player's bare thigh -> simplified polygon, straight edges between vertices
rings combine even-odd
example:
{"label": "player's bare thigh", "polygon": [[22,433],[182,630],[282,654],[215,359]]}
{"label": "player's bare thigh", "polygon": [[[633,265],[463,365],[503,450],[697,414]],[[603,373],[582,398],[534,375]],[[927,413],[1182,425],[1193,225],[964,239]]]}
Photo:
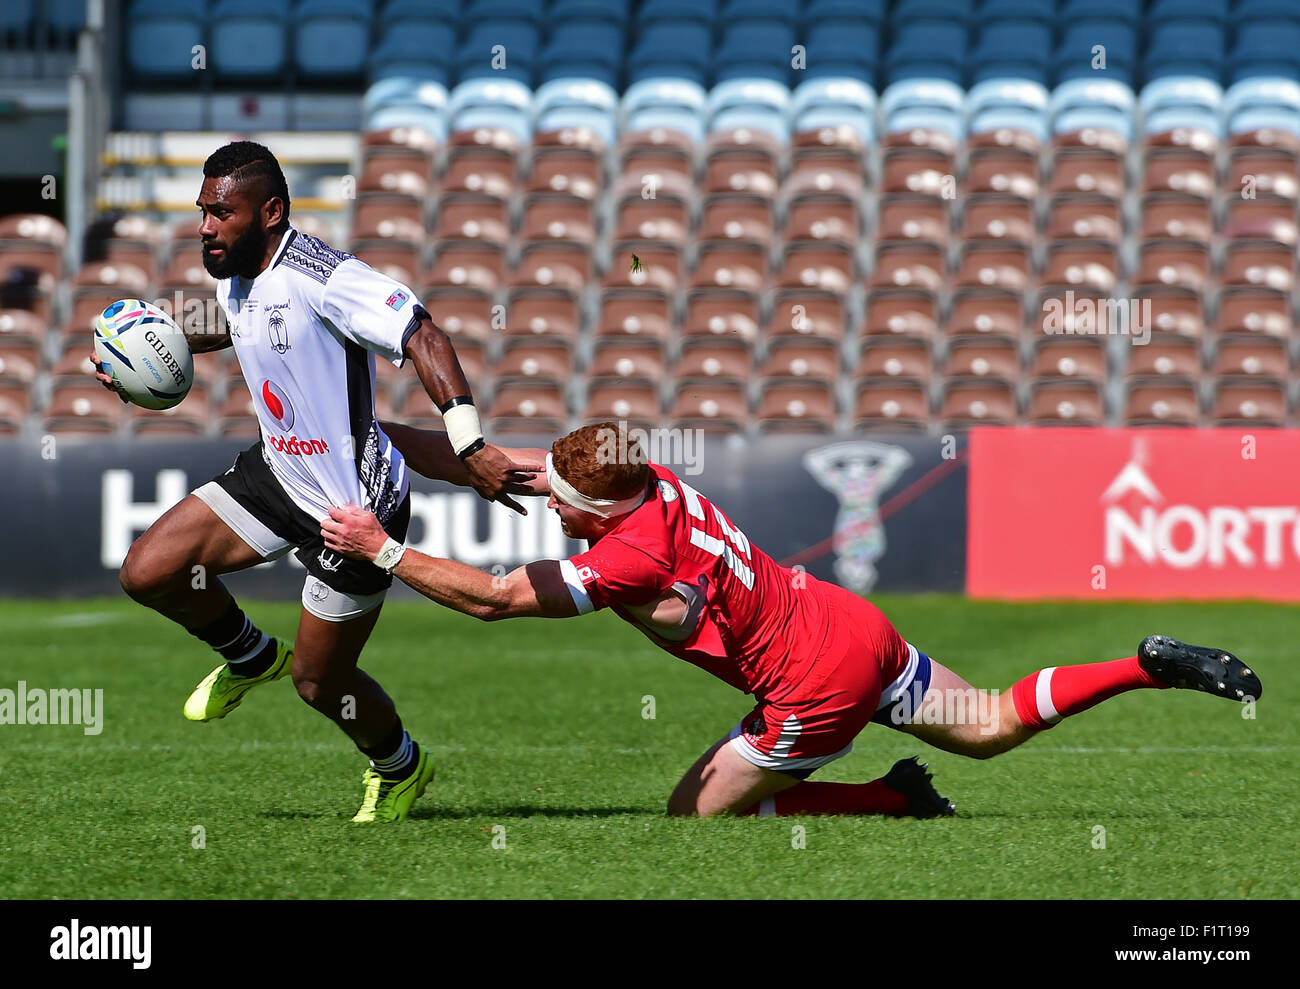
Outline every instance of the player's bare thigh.
{"label": "player's bare thigh", "polygon": [[899,730],[912,735],[939,749],[976,758],[988,758],[1016,746],[1034,734],[1025,727],[1016,713],[1011,691],[996,694],[975,688],[951,670],[931,658],[931,679],[919,709],[913,712],[910,722],[899,726]]}
{"label": "player's bare thigh", "polygon": [[789,775],[755,766],[740,756],[724,737],[703,754],[679,782],[669,799],[668,814],[676,816],[711,816],[726,813],[742,813],[763,799],[798,784],[800,780]]}
{"label": "player's bare thigh", "polygon": [[[120,577],[123,588],[134,598],[147,597],[183,586],[194,587],[199,576],[193,569],[200,566],[206,571],[204,577],[237,571],[263,562],[263,557],[226,524],[211,508],[191,493],[152,524],[132,545],[122,566]],[[197,581],[197,587],[207,582]]]}

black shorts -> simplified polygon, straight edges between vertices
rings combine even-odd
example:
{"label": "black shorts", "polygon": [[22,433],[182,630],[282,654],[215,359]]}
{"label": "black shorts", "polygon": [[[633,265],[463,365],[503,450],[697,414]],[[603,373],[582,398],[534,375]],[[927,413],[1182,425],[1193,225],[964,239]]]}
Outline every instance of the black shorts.
{"label": "black shorts", "polygon": [[[290,499],[266,462],[260,440],[248,449],[240,453],[229,470],[195,492],[246,542],[266,558],[277,558],[292,549],[309,573],[334,590],[347,595],[370,595],[386,590],[392,585],[392,576],[369,562],[350,559],[327,549],[320,531],[320,524]],[[384,530],[394,539],[404,543],[410,520],[410,495],[405,496]],[[216,486],[227,498],[211,489]]]}

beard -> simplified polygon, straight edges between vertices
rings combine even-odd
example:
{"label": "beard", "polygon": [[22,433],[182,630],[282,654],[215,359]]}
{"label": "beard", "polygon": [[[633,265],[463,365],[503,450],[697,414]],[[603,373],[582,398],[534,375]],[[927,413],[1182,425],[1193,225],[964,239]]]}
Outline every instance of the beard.
{"label": "beard", "polygon": [[205,270],[213,277],[220,280],[228,279],[236,275],[256,272],[264,257],[268,239],[267,233],[255,225],[250,225],[241,236],[232,243],[218,246],[224,247],[224,256],[219,262],[208,254],[208,246],[204,246],[202,259]]}

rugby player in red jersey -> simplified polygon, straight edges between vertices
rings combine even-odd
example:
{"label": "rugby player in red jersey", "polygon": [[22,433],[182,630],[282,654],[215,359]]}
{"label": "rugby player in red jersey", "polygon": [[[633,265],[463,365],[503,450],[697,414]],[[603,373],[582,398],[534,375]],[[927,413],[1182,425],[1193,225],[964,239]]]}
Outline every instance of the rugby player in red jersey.
{"label": "rugby player in red jersey", "polygon": [[[860,784],[808,782],[808,774],[851,751],[854,738],[872,721],[898,728],[946,751],[983,759],[1011,749],[1061,720],[1126,690],[1175,686],[1201,690],[1236,700],[1260,697],[1259,679],[1224,651],[1185,645],[1162,635],[1145,638],[1135,656],[1112,661],[1039,670],[1002,693],[978,690],[906,641],[876,606],[847,590],[781,566],[747,539],[715,505],[672,472],[643,458],[618,425],[608,422],[578,429],[555,442],[547,459],[548,506],[558,512],[565,534],[591,542],[589,550],[570,559],[533,562],[498,580],[466,564],[425,556],[390,539],[371,513],[352,506],[332,508],[321,529],[327,547],[352,558],[371,561],[436,602],[486,621],[514,617],[571,617],[608,607],[643,631],[654,643],[758,699],[755,708],[693,764],[669,798],[668,812],[677,815],[724,813],[950,815],[954,808],[934,790],[924,766],[913,759],[900,760],[882,779]],[[397,427],[391,437],[418,472],[460,483],[469,481],[445,441],[432,434]],[[974,702],[963,708],[980,716],[951,717],[946,697],[955,692]]]}

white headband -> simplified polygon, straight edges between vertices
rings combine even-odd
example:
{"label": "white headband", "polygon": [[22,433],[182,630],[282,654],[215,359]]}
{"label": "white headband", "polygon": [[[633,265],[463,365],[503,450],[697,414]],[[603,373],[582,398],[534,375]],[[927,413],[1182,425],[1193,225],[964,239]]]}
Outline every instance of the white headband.
{"label": "white headband", "polygon": [[548,484],[552,493],[560,500],[573,507],[602,518],[609,518],[627,513],[638,507],[645,499],[646,491],[642,490],[638,495],[623,500],[590,498],[582,494],[560,476],[554,467],[552,454],[548,453],[546,459],[546,468]]}

